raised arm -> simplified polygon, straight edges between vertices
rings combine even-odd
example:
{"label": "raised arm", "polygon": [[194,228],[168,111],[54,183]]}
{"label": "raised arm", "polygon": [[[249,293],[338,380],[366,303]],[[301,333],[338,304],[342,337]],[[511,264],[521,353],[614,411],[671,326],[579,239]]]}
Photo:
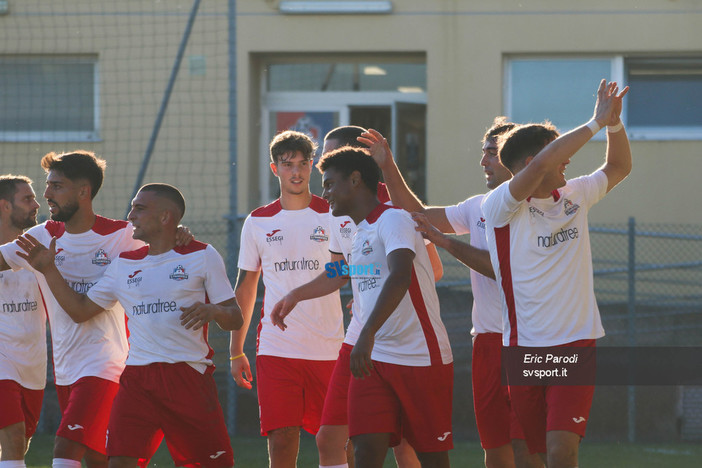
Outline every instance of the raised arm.
{"label": "raised arm", "polygon": [[516,173],[509,183],[510,194],[517,200],[524,200],[533,194],[543,181],[544,176],[569,160],[600,129],[609,123],[615,124],[619,119],[621,111],[621,101],[628,91],[628,86],[619,93],[616,82],[607,83],[606,80],[602,80],[597,91],[597,98],[593,118],[587,123],[562,135],[545,147],[531,159],[527,158],[528,164],[524,168]]}
{"label": "raised arm", "polygon": [[[607,193],[630,174],[632,167],[632,158],[631,149],[626,131],[620,119],[622,102],[619,100],[614,103],[618,107],[610,118],[605,124],[607,125],[607,146],[605,162],[601,169],[607,176],[608,180]],[[623,93],[629,89],[626,87]]]}
{"label": "raised arm", "polygon": [[453,228],[447,219],[444,207],[428,207],[423,204],[407,185],[395,162],[387,140],[376,130],[370,129],[357,139],[368,146],[372,157],[379,164],[393,204],[410,212],[416,212],[425,213],[432,224],[444,233],[454,233]]}
{"label": "raised arm", "polygon": [[345,263],[343,255],[338,253],[333,253],[331,257],[331,262],[326,270],[314,279],[292,290],[278,302],[274,306],[271,312],[271,320],[273,324],[284,331],[287,327],[284,320],[293,310],[296,305],[301,301],[322,297],[332,293],[344,286],[348,281],[349,277],[342,275],[341,268]]}
{"label": "raised arm", "polygon": [[374,343],[375,334],[382,326],[396,309],[407,292],[411,282],[412,265],[415,255],[413,251],[404,248],[391,251],[387,256],[388,268],[388,277],[385,282],[371,313],[368,318],[350,355],[350,368],[353,375],[359,379],[369,374],[372,368],[371,356]]}
{"label": "raised arm", "polygon": [[231,332],[230,348],[231,362],[231,372],[234,379],[238,386],[251,389],[252,375],[249,362],[243,350],[246,336],[251,320],[255,303],[258,283],[260,271],[249,271],[240,269],[238,275],[236,289],[235,287],[236,300],[239,305],[242,316],[243,322],[242,326],[237,330]]}
{"label": "raised arm", "polygon": [[56,267],[54,259],[56,254],[56,238],[53,238],[48,249],[28,233],[18,238],[17,243],[24,250],[16,253],[23,258],[35,269],[43,274],[52,293],[61,307],[71,318],[75,323],[82,323],[92,318],[104,310],[101,306],[97,305],[84,294],[80,294],[70,288]]}

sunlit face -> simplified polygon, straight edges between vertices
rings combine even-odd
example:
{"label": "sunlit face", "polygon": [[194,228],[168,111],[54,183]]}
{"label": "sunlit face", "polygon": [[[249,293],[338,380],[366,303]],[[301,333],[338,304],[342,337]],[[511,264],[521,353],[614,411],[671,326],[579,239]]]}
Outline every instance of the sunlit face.
{"label": "sunlit face", "polygon": [[34,226],[37,221],[38,210],[40,206],[36,199],[35,193],[30,185],[26,183],[18,183],[16,192],[11,203],[12,207],[10,218],[12,225],[19,229],[25,229]]}
{"label": "sunlit face", "polygon": [[309,192],[309,183],[313,161],[310,159],[305,159],[302,153],[298,151],[297,152],[286,154],[280,156],[277,163],[271,163],[270,166],[275,176],[279,178],[281,193],[287,193],[293,195],[300,195]]}
{"label": "sunlit face", "polygon": [[497,187],[512,177],[511,172],[505,167],[501,163],[498,156],[498,146],[495,138],[488,138],[483,145],[482,150],[482,156],[480,162],[481,165],[485,174],[486,184],[487,188],[491,190]]}
{"label": "sunlit face", "polygon": [[353,200],[351,193],[351,177],[346,177],[339,171],[333,168],[328,168],[322,175],[322,181],[323,191],[322,196],[329,204],[332,216],[348,216],[351,211]]}
{"label": "sunlit face", "polygon": [[83,181],[72,181],[59,172],[55,171],[50,171],[47,177],[46,188],[43,196],[47,200],[52,220],[65,222],[70,220],[79,208],[79,194],[81,190],[87,182]]}
{"label": "sunlit face", "polygon": [[133,238],[149,243],[149,241],[162,232],[163,226],[161,221],[164,210],[161,201],[154,191],[139,191],[132,201],[131,209],[126,219],[131,222],[134,228],[133,234]]}

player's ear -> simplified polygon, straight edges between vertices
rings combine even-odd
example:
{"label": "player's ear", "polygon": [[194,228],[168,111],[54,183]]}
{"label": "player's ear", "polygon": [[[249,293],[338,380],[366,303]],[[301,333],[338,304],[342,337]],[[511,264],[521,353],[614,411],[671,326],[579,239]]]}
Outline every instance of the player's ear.
{"label": "player's ear", "polygon": [[270,163],[270,168],[274,176],[278,177],[277,168],[276,164],[273,162]]}
{"label": "player's ear", "polygon": [[6,212],[11,211],[12,207],[12,205],[10,201],[9,200],[1,199],[0,200],[0,211],[2,212]]}
{"label": "player's ear", "polygon": [[91,195],[91,188],[89,184],[88,183],[84,183],[80,186],[79,193],[79,197],[84,198],[88,197],[87,198],[89,199]]}
{"label": "player's ear", "polygon": [[355,187],[359,186],[362,181],[361,175],[359,171],[355,169],[350,175],[350,181],[352,186]]}

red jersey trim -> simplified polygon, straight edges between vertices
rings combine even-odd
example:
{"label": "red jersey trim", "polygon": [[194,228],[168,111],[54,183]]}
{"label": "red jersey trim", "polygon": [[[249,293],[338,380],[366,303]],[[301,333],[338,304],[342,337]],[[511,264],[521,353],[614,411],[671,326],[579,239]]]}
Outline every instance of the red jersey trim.
{"label": "red jersey trim", "polygon": [[208,244],[199,241],[193,240],[188,244],[183,246],[176,246],[173,250],[177,253],[184,255],[204,250],[207,248]]}
{"label": "red jersey trim", "polygon": [[509,346],[518,346],[518,336],[516,310],[512,281],[510,257],[510,231],[509,224],[503,227],[494,228],[501,279],[501,284],[505,297],[506,304],[508,309],[508,318],[510,327]]}
{"label": "red jersey trim", "polygon": [[429,316],[418,280],[414,266],[413,265],[411,273],[411,282],[408,290],[410,298],[422,328],[430,357],[431,365],[441,365],[443,363],[437,336],[431,323]]}
{"label": "red jersey trim", "polygon": [[149,249],[148,244],[136,250],[124,252],[119,255],[119,258],[123,258],[131,260],[140,260],[144,258],[148,255]]}
{"label": "red jersey trim", "polygon": [[377,196],[380,202],[382,203],[386,203],[390,201],[390,196],[389,192],[385,183],[380,182],[378,185],[377,192]]}
{"label": "red jersey trim", "polygon": [[318,213],[329,213],[329,206],[327,201],[322,198],[318,196],[313,194],[312,199],[308,207]]}
{"label": "red jersey trim", "polygon": [[383,203],[380,203],[369,213],[365,219],[369,224],[375,223],[384,212],[389,209],[402,209],[397,207],[387,205]]}
{"label": "red jersey trim", "polygon": [[251,214],[252,217],[271,217],[278,213],[282,210],[280,199],[278,199],[273,202],[267,205],[258,208],[254,210]]}
{"label": "red jersey trim", "polygon": [[65,226],[63,222],[51,221],[46,221],[45,228],[49,234],[53,237],[60,238],[65,232]]}
{"label": "red jersey trim", "polygon": [[128,221],[115,220],[96,215],[95,222],[91,229],[95,233],[103,236],[112,234],[124,228],[128,225]]}

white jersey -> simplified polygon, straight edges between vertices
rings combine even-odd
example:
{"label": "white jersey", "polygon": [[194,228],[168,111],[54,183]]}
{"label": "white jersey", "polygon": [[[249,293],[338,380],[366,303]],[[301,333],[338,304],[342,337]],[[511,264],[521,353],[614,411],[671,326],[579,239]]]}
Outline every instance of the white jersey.
{"label": "white jersey", "polygon": [[46,314],[43,300],[35,276],[29,271],[22,270],[18,271],[0,271],[0,380],[12,380],[29,389],[40,390],[45,388],[47,364],[46,329]]}
{"label": "white jersey", "polygon": [[388,276],[387,255],[398,249],[408,249],[416,253],[413,263],[411,285],[396,309],[376,333],[371,358],[377,361],[410,366],[425,366],[447,364],[453,361],[448,336],[440,317],[439,302],[435,287],[433,272],[423,238],[415,229],[416,225],[408,212],[381,203],[359,224],[353,242],[350,268],[354,298],[359,302],[356,313],[364,324],[372,312]]}
{"label": "white jersey", "polygon": [[[352,240],[356,232],[356,225],[350,217],[346,216],[333,216],[330,211],[330,241],[329,250],[333,253],[342,254],[347,264],[351,263]],[[356,302],[353,300],[350,323],[347,328],[344,343],[354,346],[357,341],[363,326],[355,312]],[[378,198],[381,203],[390,204],[390,199],[386,184],[379,182],[377,193]]]}
{"label": "white jersey", "polygon": [[[55,380],[57,385],[69,385],[86,376],[92,376],[118,382],[127,358],[127,344],[124,311],[119,305],[82,323],[75,323],[60,306],[51,292],[43,275],[35,270],[23,259],[15,253],[22,250],[13,243],[0,246],[0,251],[13,270],[25,268],[34,272],[45,300],[52,339]],[[63,222],[48,221],[26,231],[42,244],[48,247],[53,236],[57,238],[55,263],[62,276],[75,291],[84,295],[101,277],[109,264],[123,252],[135,249],[145,244],[132,238],[133,227],[125,221],[117,221],[97,216],[93,227],[88,231],[77,234],[67,233]]]}
{"label": "white jersey", "polygon": [[122,305],[128,317],[130,349],[126,364],[132,366],[140,366],[156,363],[172,363],[185,362],[203,374],[211,365],[214,352],[208,344],[208,325],[198,330],[187,329],[180,323],[181,307],[188,307],[197,302],[216,304],[234,298],[234,292],[227,277],[223,260],[217,251],[210,245],[192,240],[187,246],[178,247],[160,255],[148,255],[149,247],[145,246],[135,251],[123,253],[110,265],[102,278],[88,293],[90,300],[104,308],[112,308],[118,301]]}
{"label": "white jersey", "polygon": [[[472,319],[473,326],[470,334],[474,336],[481,333],[502,333],[502,305],[499,287],[495,280],[470,269],[471,286],[473,294]],[[470,234],[470,245],[483,250],[488,250],[485,228],[485,220],[480,206],[485,194],[474,196],[456,205],[445,207],[445,214],[455,233],[459,235]]]}
{"label": "white jersey", "polygon": [[328,203],[314,195],[309,206],[301,210],[283,210],[279,200],[253,211],[246,220],[242,229],[238,268],[247,271],[262,270],[265,289],[263,309],[258,329],[257,354],[311,360],[336,360],[343,338],[343,325],[341,305],[338,291],[323,297],[300,302],[286,319],[287,328],[284,332],[270,322],[270,313],[274,305],[291,290],[314,279],[325,270],[325,266],[330,260]]}
{"label": "white jersey", "polygon": [[606,194],[608,180],[603,171],[597,171],[591,175],[569,180],[565,186],[553,192],[552,196],[546,199],[529,198],[522,201],[516,201],[509,191],[509,182],[505,182],[486,196],[482,207],[486,219],[488,240],[492,262],[503,294],[503,341],[505,346],[518,346],[540,347],[560,345],[578,340],[601,338],[604,333],[594,293],[592,264],[587,217],[588,210]]}

